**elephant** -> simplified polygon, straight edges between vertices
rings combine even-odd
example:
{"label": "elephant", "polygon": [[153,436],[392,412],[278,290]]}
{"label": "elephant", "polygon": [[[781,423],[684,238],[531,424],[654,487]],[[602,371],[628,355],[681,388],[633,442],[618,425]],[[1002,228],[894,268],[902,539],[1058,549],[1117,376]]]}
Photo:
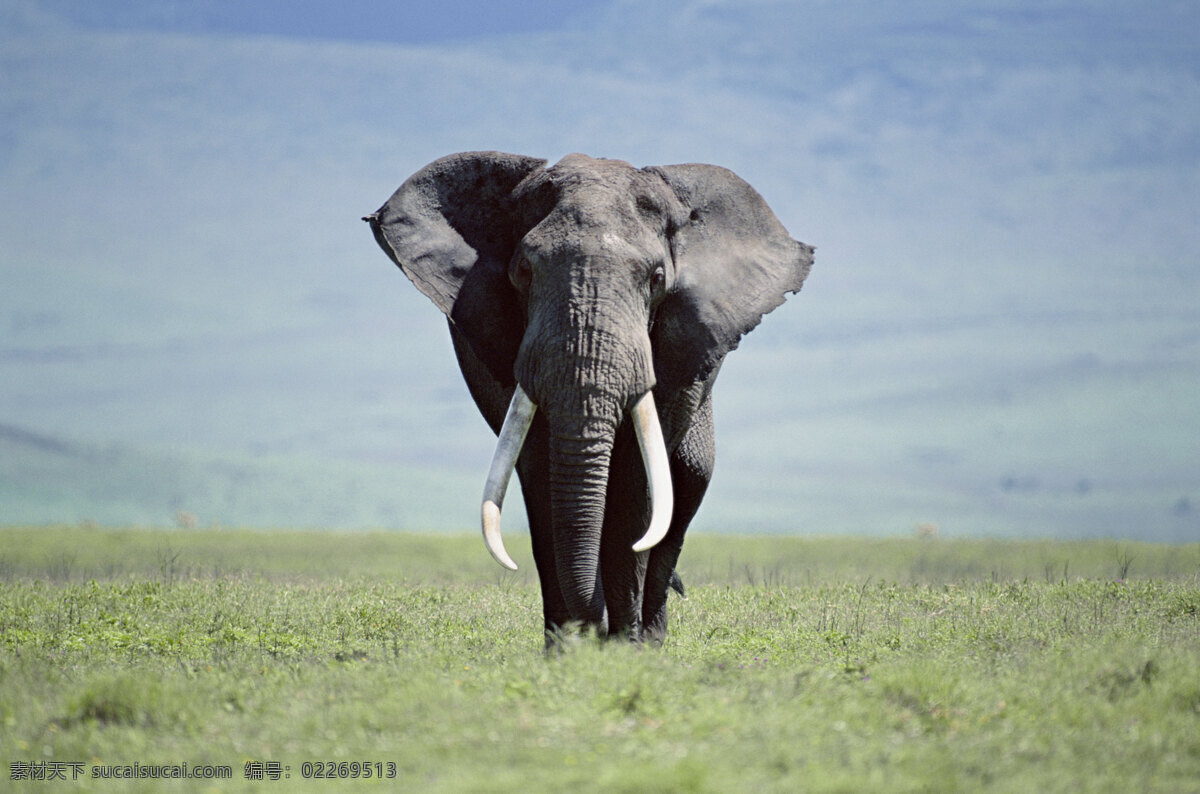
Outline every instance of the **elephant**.
{"label": "elephant", "polygon": [[482,501],[482,526],[486,547],[501,566],[517,569],[500,538],[500,513],[509,478],[515,468],[526,506],[532,549],[541,590],[547,647],[570,628],[661,645],[667,633],[667,589],[683,589],[675,571],[685,533],[708,487],[714,464],[712,388],[726,354],[771,311],[800,289],[812,266],[814,248],[793,239],[759,194],[731,171],[707,164],[635,167],[626,162],[572,153],[549,168],[545,159],[498,152],[464,152],[440,158],[409,177],[378,211],[365,217],[383,251],[447,317],[454,351],[473,401],[498,438]]}

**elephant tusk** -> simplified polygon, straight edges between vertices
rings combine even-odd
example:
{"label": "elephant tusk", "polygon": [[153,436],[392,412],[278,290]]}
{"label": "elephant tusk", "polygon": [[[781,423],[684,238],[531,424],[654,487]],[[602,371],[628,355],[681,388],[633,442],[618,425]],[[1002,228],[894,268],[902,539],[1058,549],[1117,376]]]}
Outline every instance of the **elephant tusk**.
{"label": "elephant tusk", "polygon": [[509,480],[518,460],[524,441],[537,407],[518,384],[515,391],[500,432],[484,490],[482,505],[482,530],[486,547],[497,562],[507,569],[514,570],[518,567],[505,550],[502,540],[500,524],[502,504]]}
{"label": "elephant tusk", "polygon": [[673,488],[664,438],[652,393],[648,391],[633,407],[631,414],[636,435],[642,454],[649,485],[651,506],[651,519],[645,535],[633,545],[633,551],[640,552],[652,548],[664,538],[670,526],[673,510]]}

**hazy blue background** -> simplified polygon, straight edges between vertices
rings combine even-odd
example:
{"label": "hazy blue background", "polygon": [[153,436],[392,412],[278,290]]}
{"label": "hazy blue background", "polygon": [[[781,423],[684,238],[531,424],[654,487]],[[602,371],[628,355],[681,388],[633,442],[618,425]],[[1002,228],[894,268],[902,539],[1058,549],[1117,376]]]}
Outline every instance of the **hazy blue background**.
{"label": "hazy blue background", "polygon": [[760,190],[795,237],[819,246],[810,282],[731,354],[717,390],[718,472],[695,526],[708,530],[899,534],[931,521],[942,533],[1196,540],[1200,530],[1200,3],[882,0],[874,2],[458,2],[0,2],[0,523],[66,521],[171,525],[182,509],[204,524],[472,529],[493,440],[461,385],[441,316],[385,258],[358,217],[377,208],[407,175],[443,153],[493,148],[554,159],[576,150],[646,164],[698,161],[730,166]]}

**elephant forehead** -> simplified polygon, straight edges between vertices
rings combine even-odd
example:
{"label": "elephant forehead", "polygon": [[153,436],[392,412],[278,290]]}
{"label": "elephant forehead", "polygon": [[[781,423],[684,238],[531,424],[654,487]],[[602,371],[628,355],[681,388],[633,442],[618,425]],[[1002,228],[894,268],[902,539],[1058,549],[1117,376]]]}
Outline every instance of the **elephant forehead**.
{"label": "elephant forehead", "polygon": [[654,225],[657,218],[676,217],[683,207],[675,192],[653,170],[637,169],[625,161],[597,159],[580,154],[573,154],[566,157],[550,168],[533,175],[520,186],[516,195],[529,228],[552,215],[566,213],[575,225],[590,223],[615,223],[621,215],[638,216]]}
{"label": "elephant forehead", "polygon": [[630,258],[638,256],[642,253],[636,245],[629,238],[610,232],[606,232],[600,235],[599,244],[604,253],[623,258]]}
{"label": "elephant forehead", "polygon": [[621,160],[594,159],[585,155],[569,155],[548,170],[547,177],[558,188],[560,200],[572,200],[591,199],[599,201],[633,201],[640,198],[661,202],[669,201],[674,195],[660,178]]}
{"label": "elephant forehead", "polygon": [[623,160],[599,158],[594,158],[584,154],[574,153],[566,156],[548,170],[552,173],[564,175],[573,173],[608,174],[614,174],[622,172],[632,172],[637,171],[631,164]]}
{"label": "elephant forehead", "polygon": [[661,260],[665,252],[665,244],[652,228],[633,212],[616,210],[610,207],[560,207],[524,237],[522,248],[529,259],[537,261],[560,261],[599,260],[633,262],[648,262]]}
{"label": "elephant forehead", "polygon": [[678,224],[682,206],[672,190],[655,174],[634,168],[623,161],[594,159],[583,155],[569,155],[543,174],[540,187],[534,182],[526,184],[522,197],[529,199],[530,210],[535,203],[541,207],[523,241],[523,247],[533,258],[598,257],[640,261],[662,260],[668,229]]}

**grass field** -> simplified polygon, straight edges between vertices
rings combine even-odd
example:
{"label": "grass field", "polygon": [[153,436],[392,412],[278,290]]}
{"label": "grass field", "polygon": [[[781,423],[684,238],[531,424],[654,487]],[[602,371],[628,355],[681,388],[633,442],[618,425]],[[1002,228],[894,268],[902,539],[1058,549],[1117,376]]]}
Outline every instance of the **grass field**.
{"label": "grass field", "polygon": [[[539,602],[527,543],[514,536],[511,546],[523,570],[511,575],[494,565],[475,536],[54,528],[0,529],[0,788],[35,791],[53,787],[13,777],[63,773],[62,791],[102,790],[723,791],[1200,791],[1200,546],[925,539],[689,538],[680,565],[689,598],[671,601],[671,638],[657,651],[577,639],[562,654],[543,656]],[[94,777],[136,764],[229,767],[228,780],[106,781]]]}

